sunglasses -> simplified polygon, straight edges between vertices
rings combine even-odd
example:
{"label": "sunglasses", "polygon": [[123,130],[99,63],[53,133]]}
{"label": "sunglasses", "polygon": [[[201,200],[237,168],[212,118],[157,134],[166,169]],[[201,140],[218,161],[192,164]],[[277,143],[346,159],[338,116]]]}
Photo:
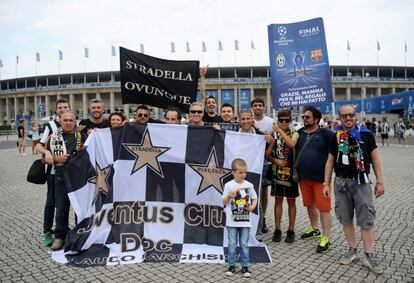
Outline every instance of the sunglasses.
{"label": "sunglasses", "polygon": [[302,117],[301,115],[302,119],[308,119],[313,118],[311,116],[307,115],[302,115]]}
{"label": "sunglasses", "polygon": [[354,113],[343,113],[345,114],[340,114],[340,116],[341,118],[346,119],[347,117],[352,118],[354,118],[356,114]]}
{"label": "sunglasses", "polygon": [[148,118],[150,116],[147,114],[138,113],[137,116],[137,117],[141,118],[142,117]]}
{"label": "sunglasses", "polygon": [[200,114],[204,112],[201,110],[191,110],[190,113],[193,114]]}
{"label": "sunglasses", "polygon": [[278,122],[283,123],[288,123],[292,120],[290,119],[278,119]]}

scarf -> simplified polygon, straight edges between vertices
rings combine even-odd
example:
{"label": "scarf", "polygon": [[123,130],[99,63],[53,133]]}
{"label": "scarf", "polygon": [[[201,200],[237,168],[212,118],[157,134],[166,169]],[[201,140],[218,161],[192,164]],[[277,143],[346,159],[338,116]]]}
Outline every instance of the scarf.
{"label": "scarf", "polygon": [[359,184],[364,184],[370,182],[367,174],[364,161],[363,152],[360,146],[361,137],[360,132],[369,132],[369,130],[363,127],[356,123],[354,128],[348,132],[344,129],[342,125],[339,126],[336,134],[338,146],[338,153],[336,162],[340,163],[344,165],[350,165],[349,158],[354,158],[356,167],[358,174],[357,179]]}
{"label": "scarf", "polygon": [[[276,143],[273,149],[272,154],[276,159],[288,160],[288,165],[281,167],[274,164],[272,166],[272,181],[277,184],[282,185],[288,187],[292,187],[292,179],[291,181],[292,172],[293,150],[287,145],[282,137],[278,132],[275,136]],[[287,129],[286,134],[290,137],[292,137],[292,133],[290,129]]]}

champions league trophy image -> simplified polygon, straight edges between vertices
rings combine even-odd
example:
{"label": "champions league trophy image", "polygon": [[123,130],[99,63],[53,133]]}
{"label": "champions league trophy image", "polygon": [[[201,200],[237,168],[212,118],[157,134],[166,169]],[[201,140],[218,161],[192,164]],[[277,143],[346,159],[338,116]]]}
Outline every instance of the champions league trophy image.
{"label": "champions league trophy image", "polygon": [[294,65],[294,76],[304,76],[305,74],[305,69],[304,65],[305,53],[302,51],[298,52],[299,53],[293,52],[292,54],[292,58]]}

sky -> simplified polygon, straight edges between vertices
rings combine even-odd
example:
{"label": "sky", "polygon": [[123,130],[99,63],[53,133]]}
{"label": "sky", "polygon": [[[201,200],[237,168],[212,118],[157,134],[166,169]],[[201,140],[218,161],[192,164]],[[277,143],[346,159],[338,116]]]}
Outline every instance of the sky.
{"label": "sky", "polygon": [[[260,0],[103,0],[96,1],[88,0],[0,0],[0,56],[3,66],[0,70],[1,79],[29,76],[100,71],[119,70],[119,45],[139,52],[142,43],[146,54],[166,59],[181,60],[199,60],[201,65],[218,66],[269,66],[269,58],[267,25],[277,23],[291,23],[320,17],[324,20],[330,65],[347,65],[347,39],[351,49],[348,54],[348,65],[377,65],[377,40],[380,45],[379,66],[414,66],[414,22],[411,18],[414,11],[414,0],[302,0],[298,1]],[[170,52],[170,42],[175,42],[175,53]],[[89,58],[84,59],[84,48],[89,48]],[[234,40],[239,42],[239,51],[234,51]],[[111,56],[111,46],[116,46],[116,56]],[[63,52],[63,59],[59,63],[58,56],[59,49]],[[223,43],[223,51],[218,51],[218,40]],[[202,40],[206,43],[207,52],[202,52]],[[186,42],[189,42],[191,53],[186,53]],[[36,52],[40,54],[40,62],[36,62]],[[255,50],[251,49],[251,41],[254,41]],[[16,56],[19,56],[19,62],[16,66]],[[406,43],[408,51],[404,52]]]}

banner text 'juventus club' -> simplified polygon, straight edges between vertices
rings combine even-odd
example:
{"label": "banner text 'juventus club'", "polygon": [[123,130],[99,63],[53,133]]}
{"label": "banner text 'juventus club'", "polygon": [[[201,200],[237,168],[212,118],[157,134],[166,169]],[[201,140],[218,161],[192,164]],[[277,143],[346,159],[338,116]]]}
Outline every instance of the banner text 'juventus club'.
{"label": "banner text 'juventus club'", "polygon": [[199,73],[199,61],[175,61],[162,59],[135,52],[126,48],[120,47],[120,67],[121,81],[122,103],[144,104],[162,108],[166,108],[172,106],[178,107],[183,112],[188,113],[189,105],[195,101],[198,83]]}
{"label": "banner text 'juventus club'", "polygon": [[294,107],[304,105],[318,104],[333,101],[328,55],[325,37],[324,27],[322,18],[317,18],[306,21],[288,24],[272,24],[268,26],[269,46],[272,89],[273,104],[274,108],[288,107]]}
{"label": "banner text 'juventus club'", "polygon": [[[231,162],[236,158],[243,158],[248,165],[248,173],[246,179],[253,184],[257,195],[260,195],[261,174],[263,164],[265,143],[264,136],[227,131],[218,131],[210,127],[194,127],[182,125],[175,125],[126,123],[123,128],[105,129],[98,129],[91,134],[87,148],[80,151],[66,163],[64,168],[65,180],[69,198],[77,217],[78,224],[68,235],[64,250],[53,253],[53,258],[58,262],[81,267],[152,262],[199,263],[225,263],[227,259],[227,231],[225,227],[226,217],[222,199],[224,184],[232,179],[231,170]],[[249,216],[252,224],[249,241],[251,262],[272,262],[265,245],[257,241],[255,237],[260,212],[257,207]]]}

